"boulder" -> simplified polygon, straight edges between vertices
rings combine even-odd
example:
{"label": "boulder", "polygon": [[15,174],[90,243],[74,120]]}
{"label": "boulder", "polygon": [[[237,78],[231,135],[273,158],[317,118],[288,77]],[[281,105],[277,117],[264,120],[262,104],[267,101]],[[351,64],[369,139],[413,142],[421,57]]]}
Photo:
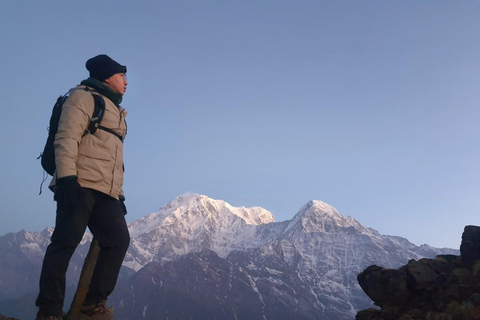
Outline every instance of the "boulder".
{"label": "boulder", "polygon": [[402,270],[388,269],[373,265],[369,267],[364,271],[358,275],[357,279],[361,287],[364,291],[374,302],[378,307],[388,307],[402,304],[406,301],[408,294],[406,283],[406,273]]}

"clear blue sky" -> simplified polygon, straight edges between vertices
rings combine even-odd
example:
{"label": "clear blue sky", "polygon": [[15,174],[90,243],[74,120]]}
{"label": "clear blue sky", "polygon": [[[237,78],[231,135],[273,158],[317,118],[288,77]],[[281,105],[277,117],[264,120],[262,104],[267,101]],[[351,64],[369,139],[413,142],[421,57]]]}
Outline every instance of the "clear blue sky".
{"label": "clear blue sky", "polygon": [[128,110],[129,134],[125,142],[126,172],[125,188],[130,222],[155,211],[178,195],[185,193],[200,193],[236,206],[261,206],[272,212],[277,221],[291,219],[302,205],[311,199],[322,200],[381,233],[405,237],[417,245],[424,243],[439,247],[458,248],[464,225],[480,223],[480,1],[368,1],[280,1],[17,1],[0,2],[0,68],[1,126],[0,235],[21,230],[36,231],[54,225],[55,207],[51,193],[45,186],[42,196],[37,195],[43,172],[37,158],[46,139],[49,115],[55,99],[88,76],[84,63],[93,56],[104,52],[128,67],[129,86],[122,105]]}

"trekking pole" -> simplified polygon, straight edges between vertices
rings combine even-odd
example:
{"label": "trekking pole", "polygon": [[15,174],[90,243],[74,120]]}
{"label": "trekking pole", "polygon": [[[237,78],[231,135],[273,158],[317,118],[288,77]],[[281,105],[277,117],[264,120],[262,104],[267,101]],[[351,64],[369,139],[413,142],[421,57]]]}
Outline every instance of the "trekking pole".
{"label": "trekking pole", "polygon": [[93,273],[97,260],[100,249],[98,242],[95,238],[93,238],[87,255],[84,262],[81,272],[78,284],[71,307],[67,315],[67,320],[77,320],[79,316],[81,307],[84,301],[87,294]]}

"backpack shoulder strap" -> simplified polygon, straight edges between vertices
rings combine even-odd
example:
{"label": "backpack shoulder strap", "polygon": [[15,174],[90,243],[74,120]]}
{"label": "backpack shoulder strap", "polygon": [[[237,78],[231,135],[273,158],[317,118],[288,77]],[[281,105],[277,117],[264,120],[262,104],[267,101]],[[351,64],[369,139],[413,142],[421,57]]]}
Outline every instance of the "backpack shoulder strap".
{"label": "backpack shoulder strap", "polygon": [[111,129],[100,125],[100,123],[103,118],[105,111],[105,102],[102,96],[95,90],[90,89],[87,87],[85,87],[85,90],[90,92],[94,99],[94,111],[92,116],[91,121],[87,129],[84,134],[85,135],[89,133],[94,134],[98,128],[109,133],[117,137],[123,142],[123,136]]}
{"label": "backpack shoulder strap", "polygon": [[115,136],[119,139],[122,143],[124,139],[122,135],[119,134],[113,130],[109,128],[99,125],[98,128],[99,129],[100,129],[109,133]]}
{"label": "backpack shoulder strap", "polygon": [[87,133],[94,134],[99,127],[100,123],[103,118],[103,117],[105,110],[105,102],[103,98],[97,93],[95,93],[90,90],[89,90],[92,95],[94,99],[94,111],[89,125],[87,129]]}

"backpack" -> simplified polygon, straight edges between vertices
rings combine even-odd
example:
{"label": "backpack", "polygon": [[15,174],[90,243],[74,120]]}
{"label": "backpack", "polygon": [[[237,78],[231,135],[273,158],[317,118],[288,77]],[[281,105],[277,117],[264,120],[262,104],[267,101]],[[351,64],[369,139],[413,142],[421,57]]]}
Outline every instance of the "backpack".
{"label": "backpack", "polygon": [[[84,90],[91,93],[95,101],[94,110],[89,126],[85,131],[82,137],[88,134],[94,134],[98,128],[104,129],[99,125],[103,117],[105,109],[105,102],[102,96],[95,91],[87,87],[83,88],[76,88],[71,90],[64,95],[59,97],[53,107],[49,124],[47,140],[43,151],[37,159],[41,159],[41,164],[43,168],[48,174],[53,176],[56,169],[55,159],[54,144],[55,136],[58,130],[58,126],[63,104],[71,92],[77,90]],[[122,140],[124,138],[118,137]]]}

